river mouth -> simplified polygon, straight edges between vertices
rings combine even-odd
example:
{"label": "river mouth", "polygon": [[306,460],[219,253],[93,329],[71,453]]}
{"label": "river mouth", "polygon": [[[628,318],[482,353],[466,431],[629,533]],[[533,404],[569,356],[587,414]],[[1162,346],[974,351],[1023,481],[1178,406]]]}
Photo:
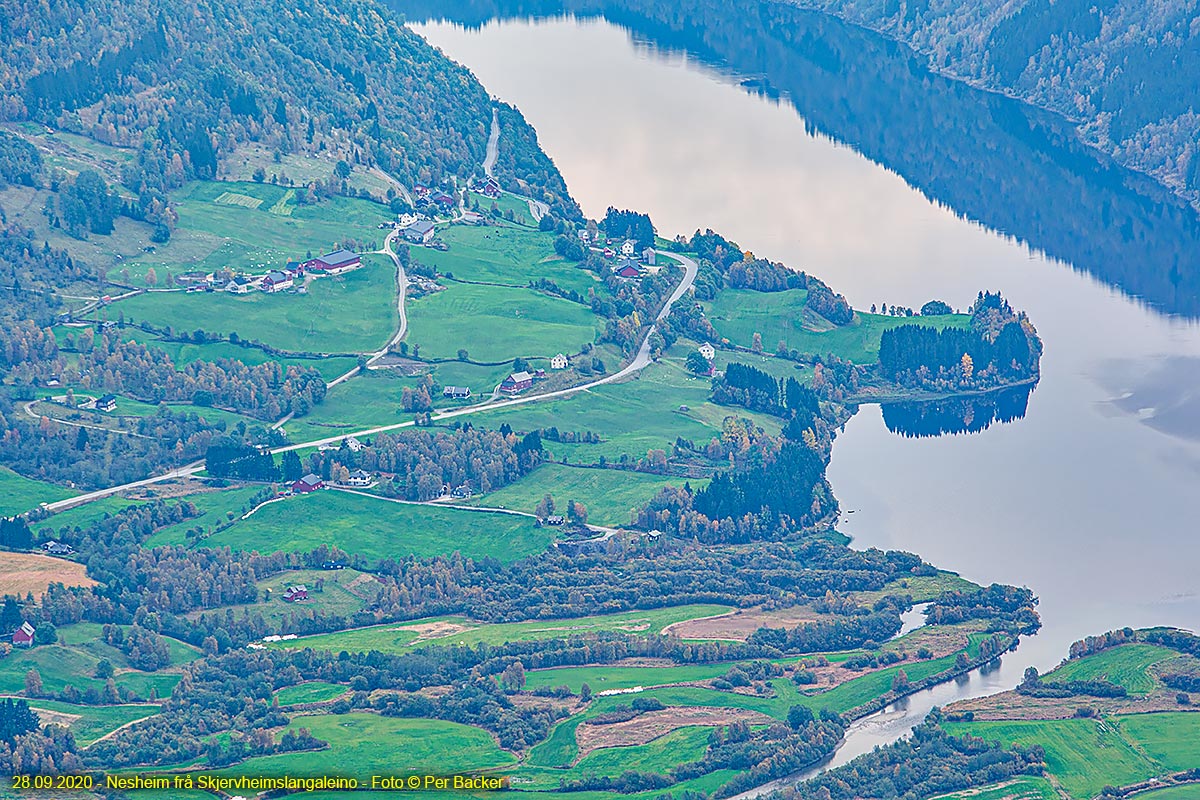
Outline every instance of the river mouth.
{"label": "river mouth", "polygon": [[[977,582],[1028,585],[1039,595],[1043,629],[991,671],[908,698],[908,706],[858,724],[834,762],[902,734],[934,705],[1012,688],[1027,665],[1050,670],[1078,638],[1127,625],[1200,626],[1200,594],[1193,569],[1200,556],[1200,492],[1194,368],[1200,353],[1191,217],[1096,161],[1093,169],[1055,156],[1068,146],[1023,123],[1016,111],[916,72],[909,83],[877,89],[911,98],[912,114],[893,104],[887,120],[864,120],[867,104],[831,104],[838,72],[816,58],[822,46],[898,82],[894,48],[858,31],[842,35],[835,20],[821,23],[808,50],[747,69],[756,44],[734,41],[739,29],[731,22],[726,42],[672,33],[614,13],[614,17],[492,20],[471,29],[444,22],[416,24],[417,31],[476,73],[490,92],[523,111],[589,217],[601,216],[608,205],[645,210],[667,236],[709,226],[756,252],[817,274],[859,308],[882,302],[914,307],[936,297],[963,308],[983,289],[998,290],[1030,315],[1045,343],[1042,376],[1020,415],[937,435],[907,435],[878,405],[863,405],[836,439],[828,476],[843,509],[855,509],[840,527],[859,546],[904,549]],[[1012,176],[1000,172],[1006,160],[984,161],[970,141],[940,141],[956,131],[984,131],[1013,167]],[[1104,254],[1136,242],[1143,254],[1124,271]],[[948,189],[956,183],[996,190],[993,203]],[[918,93],[931,86],[943,118],[934,118]],[[936,142],[940,161],[926,165],[918,156]],[[1175,270],[1176,283],[1155,278]]]}

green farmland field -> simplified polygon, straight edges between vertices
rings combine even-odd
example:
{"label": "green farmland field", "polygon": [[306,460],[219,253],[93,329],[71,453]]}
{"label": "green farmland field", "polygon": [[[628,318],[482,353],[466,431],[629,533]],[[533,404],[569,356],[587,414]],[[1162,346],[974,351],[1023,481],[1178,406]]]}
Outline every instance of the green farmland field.
{"label": "green farmland field", "polygon": [[201,330],[225,336],[235,332],[243,339],[259,341],[284,350],[318,353],[353,353],[374,351],[387,342],[396,328],[397,317],[394,267],[386,256],[369,256],[363,258],[364,267],[342,275],[315,279],[305,295],[285,293],[271,294],[256,291],[245,295],[234,295],[223,292],[189,294],[180,292],[142,294],[115,303],[108,313],[123,313],[126,319],[181,331]]}
{"label": "green farmland field", "polygon": [[410,250],[413,260],[437,267],[439,273],[451,273],[455,279],[525,286],[531,281],[547,278],[565,289],[574,289],[584,295],[591,286],[602,292],[604,287],[591,273],[556,255],[553,248],[554,234],[510,226],[471,227],[454,225],[439,235],[450,247],[448,252],[415,247]]}
{"label": "green farmland field", "polygon": [[[616,526],[629,524],[637,509],[645,505],[664,485],[682,485],[682,479],[625,471],[571,467],[557,464],[546,464],[513,484],[471,500],[472,504],[495,507],[499,506],[532,513],[544,496],[550,494],[555,501],[558,509],[565,509],[568,500],[581,501],[588,509],[588,521],[594,524]],[[693,487],[698,488],[706,481],[693,481]]]}
{"label": "green farmland field", "polygon": [[440,720],[391,718],[369,713],[353,713],[341,715],[306,716],[293,719],[290,728],[306,727],[316,737],[330,743],[330,748],[321,751],[284,754],[253,758],[228,774],[320,776],[324,775],[356,777],[369,785],[371,774],[444,774],[449,771],[464,773],[507,766],[515,762],[515,756],[500,749],[489,733],[479,728]]}
{"label": "green farmland field", "polygon": [[[511,623],[480,623],[461,617],[443,617],[380,625],[340,632],[303,637],[273,646],[294,649],[308,647],[321,650],[363,652],[374,650],[390,653],[404,653],[427,643],[442,645],[487,643],[497,645],[512,641],[528,641],[560,637],[591,631],[619,631],[638,633],[660,632],[672,623],[723,613],[731,609],[725,606],[709,605],[691,605],[641,611],[633,611],[587,617]],[[446,634],[418,641],[422,631],[442,627]]]}
{"label": "green farmland field", "polygon": [[1117,716],[1100,719],[1079,719],[1036,721],[994,721],[946,724],[946,729],[956,735],[966,732],[1007,745],[1040,745],[1045,749],[1047,768],[1073,798],[1089,798],[1097,795],[1105,785],[1121,786],[1200,765],[1200,714],[1181,712]]}
{"label": "green farmland field", "polygon": [[[83,691],[88,688],[103,689],[105,681],[94,677],[96,667],[101,659],[107,659],[116,670],[115,681],[118,687],[128,688],[141,698],[149,698],[152,688],[159,698],[168,696],[180,678],[179,674],[168,669],[151,672],[143,672],[132,668],[123,652],[103,642],[100,624],[82,622],[58,627],[59,643],[15,651],[0,662],[0,694],[15,694],[23,691],[26,673],[31,669],[37,670],[47,691],[58,692],[70,684]],[[171,657],[171,666],[178,666],[196,659],[200,654],[195,648],[168,637],[167,642]]]}
{"label": "green farmland field", "polygon": [[1167,659],[1177,657],[1178,653],[1167,648],[1149,644],[1127,644],[1078,659],[1069,661],[1043,677],[1047,681],[1063,682],[1077,680],[1104,680],[1123,686],[1132,694],[1146,694],[1155,689],[1158,683],[1147,671],[1150,666]]}
{"label": "green farmland field", "polygon": [[48,483],[27,478],[4,467],[0,467],[0,516],[9,516],[25,512],[37,507],[41,503],[62,500],[78,493],[74,491]]}
{"label": "green farmland field", "polygon": [[[456,551],[473,558],[489,556],[508,561],[543,551],[555,535],[551,529],[535,527],[531,518],[431,506],[395,503],[379,498],[330,490],[294,497],[264,506],[248,518],[202,541],[204,546],[263,552],[306,552],[323,545],[335,545],[346,551],[373,560],[391,557],[447,555]],[[186,529],[206,524],[203,520],[190,519],[155,534],[148,545],[184,544]],[[224,508],[241,508],[237,495]],[[212,519],[221,519],[224,513],[217,508]]]}
{"label": "green farmland field", "polygon": [[348,692],[349,688],[345,686],[317,681],[313,681],[284,688],[275,692],[275,698],[281,706],[321,702],[334,699]]}
{"label": "green farmland field", "polygon": [[833,353],[841,358],[861,364],[874,363],[878,358],[880,339],[884,330],[906,324],[919,324],[942,328],[952,326],[965,328],[970,318],[966,315],[954,315],[923,317],[895,317],[858,311],[850,325],[835,327],[805,311],[807,291],[799,289],[771,293],[726,289],[719,294],[716,300],[706,305],[706,313],[716,330],[735,344],[750,347],[754,332],[761,333],[764,350],[774,352],[779,341],[784,341],[789,349],[796,349],[803,353],[820,354]]}
{"label": "green farmland field", "polygon": [[251,486],[188,495],[180,499],[193,503],[200,512],[199,516],[192,517],[170,526],[160,529],[146,543],[146,547],[154,547],[166,544],[187,544],[186,530],[199,527],[207,531],[218,525],[228,521],[230,511],[236,516],[249,509],[249,501],[263,487]]}
{"label": "green farmland field", "polygon": [[57,715],[70,715],[58,718],[64,720],[70,719],[68,726],[75,738],[77,745],[86,746],[117,728],[130,722],[146,718],[159,712],[160,706],[152,704],[138,704],[103,706],[92,706],[72,704],[53,700],[38,699],[29,701],[31,708]]}
{"label": "green farmland field", "polygon": [[157,247],[154,253],[141,255],[127,266],[132,276],[139,277],[150,267],[154,267],[162,286],[167,272],[197,270],[210,271],[228,266],[236,270],[259,271],[284,264],[288,259],[302,259],[309,253],[328,252],[338,242],[348,238],[366,240],[383,238],[376,225],[392,218],[386,207],[359,199],[335,197],[312,205],[296,205],[294,189],[250,182],[195,181],[172,194],[179,214],[179,223],[169,243]]}
{"label": "green farmland field", "polygon": [[592,313],[590,308],[561,298],[544,295],[528,289],[450,283],[446,290],[412,301],[409,308],[409,332],[407,338],[410,346],[419,345],[421,357],[455,358],[458,349],[466,349],[473,360],[487,362],[507,361],[517,357],[546,357],[558,352],[578,352],[584,344],[592,343],[603,328],[603,320]]}
{"label": "green farmland field", "polygon": [[612,461],[625,454],[636,460],[652,448],[669,449],[678,437],[705,443],[714,436],[719,436],[725,417],[748,417],[772,434],[778,434],[781,425],[777,419],[738,408],[719,406],[708,401],[710,381],[688,375],[678,363],[660,362],[649,366],[631,380],[601,386],[569,397],[477,414],[478,424],[497,427],[505,421],[516,430],[524,431],[555,426],[561,431],[594,432],[602,438],[599,444],[565,444],[544,441],[544,446],[557,456],[566,454],[576,463],[596,463],[600,455]]}

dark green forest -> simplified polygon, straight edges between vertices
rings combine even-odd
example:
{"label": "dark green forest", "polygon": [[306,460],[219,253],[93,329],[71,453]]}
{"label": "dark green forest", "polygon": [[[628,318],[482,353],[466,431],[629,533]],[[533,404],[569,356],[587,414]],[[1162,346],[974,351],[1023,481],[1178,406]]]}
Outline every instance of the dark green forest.
{"label": "dark green forest", "polygon": [[[6,54],[0,73],[0,120],[34,120],[138,151],[122,181],[134,192],[171,189],[189,179],[214,177],[220,158],[243,142],[255,142],[281,152],[329,153],[355,164],[381,167],[406,185],[434,184],[449,176],[469,177],[483,161],[494,102],[469,71],[444,57],[387,11],[364,0],[280,2],[89,3],[61,0],[35,6],[7,2],[0,9],[0,45]],[[576,213],[561,176],[538,147],[534,133],[514,108],[500,107],[507,135],[496,166],[497,177],[513,188],[524,187],[570,216]],[[0,179],[21,180],[22,169],[7,168],[9,147],[0,142]]]}

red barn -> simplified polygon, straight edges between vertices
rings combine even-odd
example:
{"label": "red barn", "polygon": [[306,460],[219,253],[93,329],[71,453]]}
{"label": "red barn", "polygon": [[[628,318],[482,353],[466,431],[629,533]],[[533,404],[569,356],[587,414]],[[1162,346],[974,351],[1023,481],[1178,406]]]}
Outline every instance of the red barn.
{"label": "red barn", "polygon": [[507,394],[516,394],[529,388],[533,385],[533,376],[525,371],[521,371],[512,374],[504,380],[500,386],[500,390]]}
{"label": "red barn", "polygon": [[359,255],[343,249],[308,260],[301,265],[302,269],[307,272],[324,272],[330,274],[338,274],[359,267],[362,263]]}
{"label": "red barn", "polygon": [[323,488],[324,484],[321,478],[314,474],[310,473],[295,481],[292,485],[293,492],[300,493],[308,493]]}
{"label": "red barn", "polygon": [[306,586],[302,585],[298,585],[288,587],[282,599],[288,602],[294,602],[308,599],[308,594]]}
{"label": "red barn", "polygon": [[32,645],[34,639],[35,631],[34,627],[27,622],[23,622],[21,626],[12,636],[12,641],[14,646],[21,646],[28,647]]}

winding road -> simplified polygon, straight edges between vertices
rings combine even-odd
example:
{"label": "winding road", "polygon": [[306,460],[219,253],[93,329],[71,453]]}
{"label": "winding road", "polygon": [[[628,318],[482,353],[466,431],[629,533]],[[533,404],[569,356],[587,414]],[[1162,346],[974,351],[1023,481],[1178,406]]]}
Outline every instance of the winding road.
{"label": "winding road", "polygon": [[[684,270],[684,277],[668,298],[647,332],[635,357],[621,370],[593,381],[564,389],[494,402],[488,402],[432,414],[430,420],[437,421],[488,411],[571,396],[604,385],[620,381],[642,370],[652,362],[651,341],[659,323],[668,316],[672,308],[693,286],[698,273],[698,265],[692,258],[673,252],[669,257],[679,261]],[[203,462],[195,462],[153,477],[84,494],[41,506],[52,512],[61,511],[114,495],[127,490],[195,474],[206,468]],[[343,432],[334,436],[273,448],[270,453],[276,454],[339,442],[348,437],[363,437],[415,426],[415,420],[350,432]],[[399,302],[400,312],[400,329],[388,344],[399,341],[406,331],[406,319],[404,311],[404,283],[402,279]],[[385,242],[385,250],[393,259],[402,278],[404,273],[390,245],[398,234],[394,231]],[[370,356],[369,362],[377,359],[387,352],[387,347]],[[339,378],[336,382],[340,382],[359,370]]]}

